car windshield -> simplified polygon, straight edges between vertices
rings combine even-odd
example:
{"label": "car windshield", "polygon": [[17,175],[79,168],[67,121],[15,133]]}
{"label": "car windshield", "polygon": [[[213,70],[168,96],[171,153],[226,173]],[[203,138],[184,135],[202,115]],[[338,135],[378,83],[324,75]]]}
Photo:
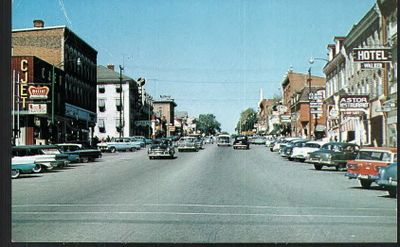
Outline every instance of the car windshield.
{"label": "car windshield", "polygon": [[178,141],[180,142],[193,142],[196,140],[193,138],[183,138]]}
{"label": "car windshield", "polygon": [[356,159],[361,160],[366,160],[381,161],[390,162],[391,157],[390,153],[386,152],[369,151],[365,151],[365,150],[359,152]]}
{"label": "car windshield", "polygon": [[247,138],[244,136],[238,136],[237,135],[236,140],[244,140]]}

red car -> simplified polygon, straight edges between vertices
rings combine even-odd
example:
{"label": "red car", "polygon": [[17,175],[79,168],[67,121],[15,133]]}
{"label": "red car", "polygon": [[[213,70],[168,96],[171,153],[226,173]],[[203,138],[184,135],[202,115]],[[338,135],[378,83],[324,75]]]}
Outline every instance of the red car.
{"label": "red car", "polygon": [[351,179],[359,179],[360,183],[363,188],[369,188],[373,182],[376,182],[379,177],[379,169],[397,161],[397,148],[377,147],[365,147],[361,148],[355,160],[348,161],[347,166],[347,173],[344,175]]}

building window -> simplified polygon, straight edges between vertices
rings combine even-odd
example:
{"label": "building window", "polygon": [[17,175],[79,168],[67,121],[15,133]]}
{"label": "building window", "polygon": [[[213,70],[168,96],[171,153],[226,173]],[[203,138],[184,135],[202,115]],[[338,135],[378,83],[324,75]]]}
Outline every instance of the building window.
{"label": "building window", "polygon": [[105,128],[104,119],[98,119],[98,124],[99,132],[101,133],[105,133]]}
{"label": "building window", "polygon": [[103,85],[99,86],[98,89],[99,93],[105,93],[105,86]]}
{"label": "building window", "polygon": [[116,107],[117,111],[121,111],[122,109],[122,104],[120,103],[122,103],[120,99],[118,99],[120,98],[116,99]]}
{"label": "building window", "polygon": [[105,99],[99,99],[98,102],[99,110],[100,112],[104,112],[105,110]]}
{"label": "building window", "polygon": [[121,88],[118,84],[118,86],[116,86],[116,93],[121,93]]}

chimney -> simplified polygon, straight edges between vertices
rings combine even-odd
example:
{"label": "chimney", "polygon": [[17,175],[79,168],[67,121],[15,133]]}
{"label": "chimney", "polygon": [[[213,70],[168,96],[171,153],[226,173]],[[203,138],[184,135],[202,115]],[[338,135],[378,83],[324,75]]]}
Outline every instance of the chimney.
{"label": "chimney", "polygon": [[35,20],[34,19],[33,24],[35,28],[43,28],[44,26],[44,21],[42,20]]}
{"label": "chimney", "polygon": [[114,71],[114,67],[116,67],[112,64],[108,64],[107,67],[108,69]]}

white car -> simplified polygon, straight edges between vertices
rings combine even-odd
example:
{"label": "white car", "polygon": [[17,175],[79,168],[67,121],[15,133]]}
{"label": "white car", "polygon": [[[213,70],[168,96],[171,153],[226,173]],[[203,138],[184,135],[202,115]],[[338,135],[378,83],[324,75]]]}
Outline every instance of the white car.
{"label": "white car", "polygon": [[226,135],[222,134],[217,137],[217,146],[230,146],[231,144],[231,139],[229,135]]}
{"label": "white car", "polygon": [[302,162],[304,162],[308,157],[309,153],[316,151],[323,145],[328,142],[320,141],[310,141],[306,143],[301,147],[294,147],[292,153],[289,158],[289,160],[298,160]]}

